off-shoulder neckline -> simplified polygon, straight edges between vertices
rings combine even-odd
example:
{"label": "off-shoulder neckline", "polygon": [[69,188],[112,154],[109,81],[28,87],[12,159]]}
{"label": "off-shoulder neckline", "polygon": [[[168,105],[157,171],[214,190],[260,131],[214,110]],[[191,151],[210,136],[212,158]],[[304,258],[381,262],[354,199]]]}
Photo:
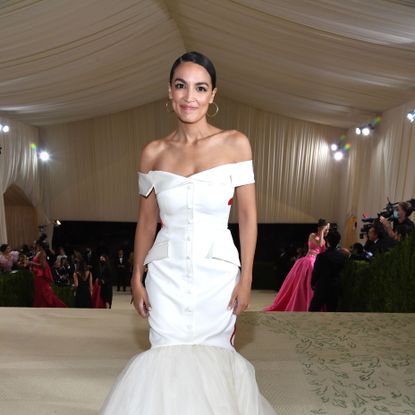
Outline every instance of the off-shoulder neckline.
{"label": "off-shoulder neckline", "polygon": [[250,162],[252,162],[252,159],[248,160],[247,160],[236,162],[232,162],[220,164],[200,171],[187,176],[172,172],[161,170],[150,170],[146,173],[140,172],[137,173],[145,175],[152,173],[162,173],[171,175],[183,178],[191,178],[195,176],[215,169],[227,166],[240,164]]}

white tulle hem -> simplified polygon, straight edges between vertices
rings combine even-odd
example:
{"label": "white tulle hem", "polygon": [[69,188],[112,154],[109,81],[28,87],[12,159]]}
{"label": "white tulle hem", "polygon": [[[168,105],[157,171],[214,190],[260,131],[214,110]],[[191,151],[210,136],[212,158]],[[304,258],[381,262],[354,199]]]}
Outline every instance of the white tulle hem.
{"label": "white tulle hem", "polygon": [[252,364],[234,350],[211,346],[195,345],[181,345],[177,346],[166,346],[154,348],[135,356],[130,360],[114,384],[101,409],[101,415],[275,415],[276,413],[271,406],[259,392]]}

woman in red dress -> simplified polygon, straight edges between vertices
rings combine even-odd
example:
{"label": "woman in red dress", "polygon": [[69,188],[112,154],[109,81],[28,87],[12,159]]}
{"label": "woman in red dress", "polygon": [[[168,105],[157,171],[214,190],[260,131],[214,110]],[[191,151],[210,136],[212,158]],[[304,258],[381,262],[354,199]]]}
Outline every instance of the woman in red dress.
{"label": "woman in red dress", "polygon": [[35,276],[34,283],[34,292],[33,307],[67,307],[67,305],[59,299],[53,290],[50,284],[54,282],[51,270],[46,259],[46,254],[39,241],[36,245],[36,253],[32,261],[30,262],[31,270]]}

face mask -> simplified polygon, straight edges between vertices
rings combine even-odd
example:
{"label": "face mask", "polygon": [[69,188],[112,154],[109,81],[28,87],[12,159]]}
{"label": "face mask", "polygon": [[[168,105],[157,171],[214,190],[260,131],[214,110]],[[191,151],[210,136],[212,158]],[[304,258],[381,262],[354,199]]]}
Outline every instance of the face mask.
{"label": "face mask", "polygon": [[398,211],[395,209],[393,212],[393,217],[394,219],[398,219]]}

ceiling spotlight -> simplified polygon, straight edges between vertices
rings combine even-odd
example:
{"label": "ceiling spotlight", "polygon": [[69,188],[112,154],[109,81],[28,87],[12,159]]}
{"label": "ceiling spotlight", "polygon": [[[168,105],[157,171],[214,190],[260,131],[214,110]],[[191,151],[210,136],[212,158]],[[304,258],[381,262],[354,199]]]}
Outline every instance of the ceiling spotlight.
{"label": "ceiling spotlight", "polygon": [[411,111],[413,112],[408,112],[407,117],[407,118],[411,123],[415,121],[415,110]]}
{"label": "ceiling spotlight", "polygon": [[355,130],[356,135],[360,135],[362,132],[361,128],[357,127]]}
{"label": "ceiling spotlight", "polygon": [[8,125],[4,125],[2,128],[2,131],[6,133],[9,132],[9,126]]}
{"label": "ceiling spotlight", "polygon": [[340,151],[336,151],[334,155],[334,159],[337,161],[338,161],[342,160],[344,156],[343,154],[344,153]]}
{"label": "ceiling spotlight", "polygon": [[331,150],[334,152],[338,150],[338,145],[333,143],[331,146]]}
{"label": "ceiling spotlight", "polygon": [[53,225],[57,227],[61,225],[61,222],[57,219],[53,221]]}
{"label": "ceiling spotlight", "polygon": [[364,127],[361,131],[363,132],[361,133],[365,136],[368,136],[370,133],[370,129],[369,127]]}
{"label": "ceiling spotlight", "polygon": [[39,155],[40,160],[44,161],[48,161],[50,157],[48,152],[44,151],[41,151]]}

